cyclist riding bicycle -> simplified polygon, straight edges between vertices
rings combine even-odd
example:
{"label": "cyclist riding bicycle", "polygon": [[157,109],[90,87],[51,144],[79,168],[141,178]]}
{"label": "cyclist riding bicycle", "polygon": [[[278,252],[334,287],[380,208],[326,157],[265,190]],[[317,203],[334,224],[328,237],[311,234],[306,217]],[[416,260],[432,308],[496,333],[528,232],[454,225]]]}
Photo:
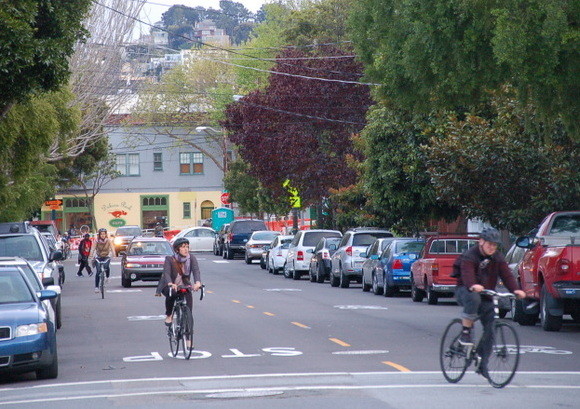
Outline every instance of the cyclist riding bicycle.
{"label": "cyclist riding bicycle", "polygon": [[501,241],[499,231],[493,228],[486,228],[481,232],[478,244],[465,251],[454,263],[452,276],[457,278],[456,298],[459,305],[463,307],[462,320],[463,329],[459,342],[465,346],[473,346],[471,331],[474,321],[479,317],[483,326],[483,335],[477,351],[482,360],[479,366],[478,373],[487,378],[487,363],[492,347],[492,325],[494,321],[494,307],[492,299],[487,296],[479,294],[484,289],[495,290],[499,276],[507,288],[519,298],[525,298],[525,294],[519,287],[502,254],[496,250]]}
{"label": "cyclist riding bicycle", "polygon": [[[98,230],[98,234],[97,239],[93,247],[91,255],[94,260],[95,258],[101,262],[107,262],[105,265],[106,282],[108,283],[110,274],[110,258],[115,256],[114,247],[111,241],[108,237],[107,233],[107,229],[103,228]],[[95,279],[95,293],[99,293],[99,285],[100,275],[102,272],[100,268],[95,265],[96,272]]]}
{"label": "cyclist riding bicycle", "polygon": [[[176,255],[166,257],[164,264],[164,271],[157,288],[155,296],[161,296],[162,293],[165,297],[165,313],[166,317],[165,322],[166,326],[171,326],[174,303],[177,296],[176,290],[180,286],[190,286],[193,280],[193,291],[198,291],[202,286],[200,275],[200,271],[197,259],[189,251],[189,241],[185,238],[178,238],[173,244],[173,249]],[[188,307],[193,310],[193,300],[191,292],[185,295]],[[170,287],[173,291],[170,294]]]}

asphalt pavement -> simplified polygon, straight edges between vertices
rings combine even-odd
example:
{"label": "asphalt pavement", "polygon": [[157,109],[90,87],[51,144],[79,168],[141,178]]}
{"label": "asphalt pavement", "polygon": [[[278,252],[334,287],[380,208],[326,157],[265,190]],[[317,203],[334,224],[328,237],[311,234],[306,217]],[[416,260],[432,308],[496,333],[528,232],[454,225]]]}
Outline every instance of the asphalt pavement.
{"label": "asphalt pavement", "polygon": [[568,321],[560,333],[547,333],[539,327],[517,327],[523,352],[518,372],[510,385],[502,390],[493,389],[484,379],[470,371],[459,384],[448,384],[440,373],[438,359],[439,338],[447,322],[458,315],[459,307],[450,299],[435,306],[412,302],[406,293],[391,299],[362,292],[359,284],[347,289],[333,288],[328,284],[310,283],[306,277],[298,282],[269,274],[257,264],[247,265],[241,259],[227,260],[208,254],[197,254],[207,292],[203,302],[195,297],[195,350],[190,360],[171,357],[163,319],[163,298],[154,297],[156,284],[136,282],[128,289],[121,287],[119,259],[113,260],[111,280],[104,300],[94,292],[94,278],[77,278],[74,260],[65,261],[66,281],[62,290],[63,325],[57,334],[59,351],[59,378],[49,381],[36,381],[34,373],[0,379],[0,406],[33,408],[124,407],[156,408],[168,404],[180,409],[201,403],[203,408],[291,408],[298,407],[341,408],[405,408],[415,405],[455,408],[524,405],[529,408],[576,407],[580,391],[580,326]]}

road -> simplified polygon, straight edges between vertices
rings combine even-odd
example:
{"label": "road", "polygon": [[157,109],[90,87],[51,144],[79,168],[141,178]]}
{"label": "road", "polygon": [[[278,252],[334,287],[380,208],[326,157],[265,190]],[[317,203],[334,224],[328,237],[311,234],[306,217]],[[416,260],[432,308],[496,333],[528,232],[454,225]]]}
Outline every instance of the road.
{"label": "road", "polygon": [[63,289],[63,326],[58,333],[59,359],[59,378],[51,381],[38,381],[30,374],[0,380],[0,407],[38,408],[121,407],[155,408],[169,404],[178,409],[201,403],[204,408],[283,408],[305,407],[332,408],[405,408],[415,405],[455,408],[505,406],[518,402],[529,408],[576,407],[580,391],[580,326],[568,322],[559,333],[544,332],[538,327],[518,327],[523,352],[518,373],[510,386],[498,391],[471,370],[458,385],[447,384],[439,370],[438,355],[439,338],[447,322],[458,315],[459,307],[449,299],[436,306],[412,302],[408,296],[385,298],[362,292],[359,284],[347,289],[333,288],[328,284],[311,283],[306,279],[295,281],[271,275],[257,265],[247,265],[241,260],[225,260],[209,254],[197,254],[207,292],[205,300],[195,302],[196,349],[190,361],[170,357],[163,317],[163,299],[154,297],[155,284],[137,282],[129,289],[121,288],[119,258],[113,261],[112,279],[104,300],[94,293],[94,279],[75,277],[74,261],[65,261],[67,280]]}

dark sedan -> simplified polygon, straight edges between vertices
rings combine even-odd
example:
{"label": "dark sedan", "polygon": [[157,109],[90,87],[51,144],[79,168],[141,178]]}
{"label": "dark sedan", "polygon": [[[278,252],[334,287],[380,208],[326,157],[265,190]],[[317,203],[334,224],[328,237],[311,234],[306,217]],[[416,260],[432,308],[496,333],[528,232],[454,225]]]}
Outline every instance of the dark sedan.
{"label": "dark sedan", "polygon": [[321,283],[328,279],[329,277],[331,266],[331,257],[337,249],[342,237],[326,237],[321,239],[313,250],[313,254],[310,262],[309,273],[310,281]]}
{"label": "dark sedan", "polygon": [[121,274],[122,286],[127,288],[131,286],[133,281],[158,281],[162,274],[164,263],[166,256],[174,254],[170,244],[166,239],[154,237],[135,237],[127,248],[126,252],[123,256],[121,263]]}

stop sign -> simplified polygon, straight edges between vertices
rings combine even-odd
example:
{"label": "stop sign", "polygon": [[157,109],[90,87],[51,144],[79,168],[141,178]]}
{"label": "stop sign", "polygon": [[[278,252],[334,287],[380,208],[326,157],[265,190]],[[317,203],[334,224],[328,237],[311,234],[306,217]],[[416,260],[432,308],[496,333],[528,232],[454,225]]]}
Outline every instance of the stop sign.
{"label": "stop sign", "polygon": [[230,194],[231,193],[225,192],[221,194],[221,203],[224,204],[229,204],[229,200]]}

